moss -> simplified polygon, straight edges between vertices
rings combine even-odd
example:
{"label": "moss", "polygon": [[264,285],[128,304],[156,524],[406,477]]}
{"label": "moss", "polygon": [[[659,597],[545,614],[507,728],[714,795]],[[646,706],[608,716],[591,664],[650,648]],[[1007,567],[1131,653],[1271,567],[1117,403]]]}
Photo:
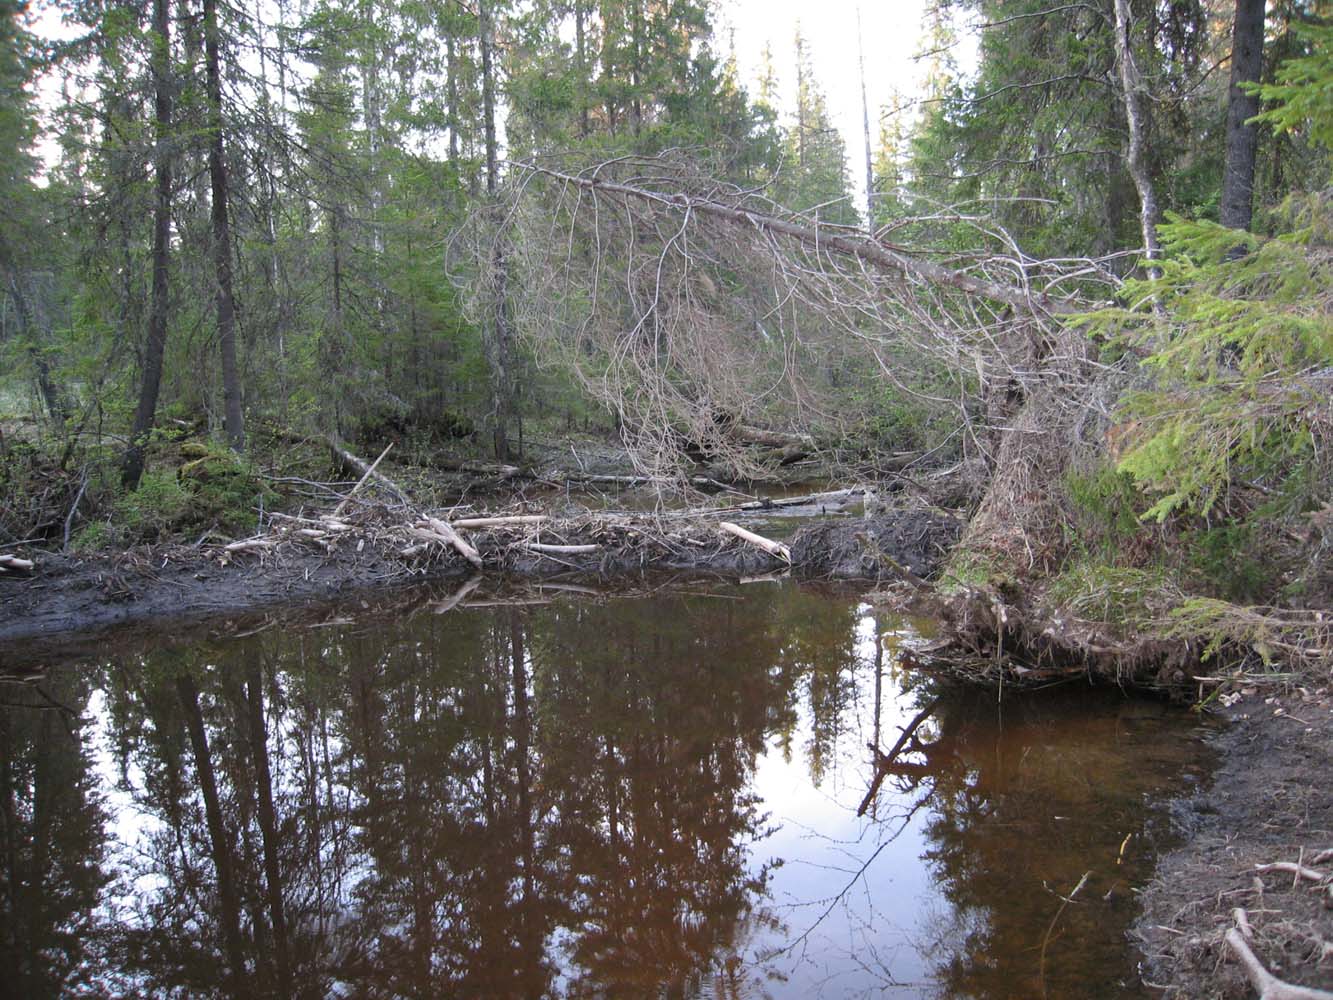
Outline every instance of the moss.
{"label": "moss", "polygon": [[136,491],[119,496],[113,503],[112,522],[118,534],[123,535],[126,540],[153,542],[168,536],[183,525],[188,518],[190,498],[172,472],[164,470],[148,470],[143,475]]}
{"label": "moss", "polygon": [[1054,609],[1088,621],[1096,621],[1128,629],[1149,628],[1167,607],[1175,603],[1177,592],[1171,585],[1165,572],[1159,568],[1145,569],[1112,566],[1096,560],[1081,560],[1070,565],[1050,581],[1045,593],[1045,602]]}
{"label": "moss", "polygon": [[277,496],[250,466],[229,450],[209,447],[203,455],[193,458],[181,466],[177,477],[182,489],[188,492],[190,500],[190,526],[192,530],[202,530],[215,525],[227,533],[241,533],[251,531],[257,522],[257,510],[261,503],[270,504]]}
{"label": "moss", "polygon": [[991,588],[1002,590],[1010,588],[1013,583],[1013,576],[1005,570],[993,553],[975,550],[957,549],[951,556],[942,574],[941,589],[944,594],[954,594],[966,588]]}
{"label": "moss", "polygon": [[87,524],[77,531],[71,539],[71,548],[77,553],[84,554],[93,552],[109,546],[112,540],[112,533],[107,523],[96,521]]}
{"label": "moss", "polygon": [[1088,552],[1096,552],[1111,560],[1122,546],[1137,535],[1141,527],[1138,514],[1141,497],[1131,477],[1107,464],[1088,472],[1069,472],[1065,478],[1066,491],[1074,508],[1074,522],[1071,526],[1081,547]]}

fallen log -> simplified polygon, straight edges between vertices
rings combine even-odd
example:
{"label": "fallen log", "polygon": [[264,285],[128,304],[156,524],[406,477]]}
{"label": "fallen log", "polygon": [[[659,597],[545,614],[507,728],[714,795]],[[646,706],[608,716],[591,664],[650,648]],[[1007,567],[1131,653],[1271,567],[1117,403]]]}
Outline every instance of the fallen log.
{"label": "fallen log", "polygon": [[780,448],[796,444],[813,450],[814,444],[813,438],[808,434],[765,429],[749,425],[738,424],[733,427],[733,432],[736,437],[746,442]]}
{"label": "fallen log", "polygon": [[393,442],[390,442],[370,466],[365,470],[360,479],[329,516],[330,519],[336,520],[353,497],[372,476],[376,474],[376,469],[393,446]]}
{"label": "fallen log", "polygon": [[32,571],[35,566],[35,561],[8,554],[0,554],[0,569],[11,570],[19,570],[27,572]]}
{"label": "fallen log", "polygon": [[1325,872],[1292,862],[1275,862],[1264,864],[1255,865],[1255,871],[1261,873],[1281,872],[1292,874],[1298,880],[1302,878],[1316,882],[1323,882],[1328,876]]}
{"label": "fallen log", "polygon": [[435,466],[446,471],[463,472],[506,480],[526,476],[531,478],[531,474],[517,466],[506,464],[495,464],[466,461],[437,460]]}
{"label": "fallen log", "polygon": [[782,560],[790,565],[791,561],[790,549],[784,544],[773,541],[730,522],[721,522],[718,530],[730,534],[755,547],[773,556]]}
{"label": "fallen log", "polygon": [[260,537],[242,540],[230,543],[224,546],[224,551],[231,553],[271,548],[278,542],[274,538]]}
{"label": "fallen log", "polygon": [[616,198],[631,197],[654,205],[673,214],[695,214],[715,218],[766,236],[781,236],[822,254],[857,259],[879,270],[899,275],[916,284],[949,286],[972,296],[1005,303],[1026,314],[1070,314],[1085,308],[1077,302],[1050,299],[1047,294],[1032,294],[1027,288],[996,283],[969,272],[950,269],[925,257],[885,245],[862,233],[834,226],[813,226],[753,211],[747,207],[680,192],[665,192],[613,182],[594,176],[569,174],[527,163],[514,163],[521,170],[545,175],[570,186]]}
{"label": "fallen log", "polygon": [[[336,435],[329,434],[324,437],[324,442],[335,456],[346,465],[355,469],[362,474],[362,480],[372,479],[389,491],[403,506],[410,506],[410,501],[407,495],[397,484],[360,458],[348,450]],[[344,500],[344,504],[359,487],[360,482]],[[333,516],[341,512],[341,503]],[[375,465],[379,462],[377,458]],[[381,454],[381,459],[385,456]]]}
{"label": "fallen log", "polygon": [[864,495],[866,491],[863,486],[832,491],[828,491],[792,497],[772,498],[764,498],[739,504],[723,510],[745,511],[792,507],[817,506],[841,506],[853,502],[856,498]]}

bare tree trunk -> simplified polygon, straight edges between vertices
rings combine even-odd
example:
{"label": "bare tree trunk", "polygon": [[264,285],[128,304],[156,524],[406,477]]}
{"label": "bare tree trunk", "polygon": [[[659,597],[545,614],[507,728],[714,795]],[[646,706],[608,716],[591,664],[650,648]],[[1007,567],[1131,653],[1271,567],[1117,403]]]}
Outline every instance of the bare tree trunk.
{"label": "bare tree trunk", "polygon": [[510,366],[510,334],[507,301],[507,263],[500,229],[503,224],[503,216],[497,203],[499,174],[498,147],[496,127],[493,0],[479,0],[478,5],[483,78],[483,106],[486,153],[486,181],[487,195],[493,206],[494,242],[488,263],[491,270],[491,308],[486,324],[486,352],[490,370],[491,401],[494,421],[494,453],[497,461],[505,462],[511,457],[507,434],[512,408],[512,392]]}
{"label": "bare tree trunk", "polygon": [[245,995],[246,973],[239,919],[240,905],[233,869],[232,851],[222,813],[214,769],[199,701],[197,685],[191,675],[183,674],[176,679],[177,690],[184,712],[201,792],[204,800],[206,821],[217,882],[221,911],[219,916],[229,968],[230,994],[236,997]]}
{"label": "bare tree trunk", "polygon": [[217,0],[204,0],[203,8],[209,135],[209,173],[211,189],[211,213],[216,284],[217,329],[221,356],[224,398],[224,424],[230,446],[237,452],[244,450],[245,439],[235,336],[235,316],[229,211],[229,188],[223,138],[222,91],[220,72],[220,35],[217,12]]}
{"label": "bare tree trunk", "polygon": [[1259,112],[1259,97],[1242,89],[1242,84],[1259,81],[1262,66],[1265,0],[1236,0],[1233,28],[1233,45],[1225,141],[1225,162],[1220,209],[1220,222],[1230,228],[1249,230],[1252,221],[1254,177],[1258,135],[1257,127],[1247,121]]}
{"label": "bare tree trunk", "polygon": [[[1115,28],[1116,50],[1129,135],[1127,166],[1138,192],[1140,201],[1140,220],[1146,259],[1150,262],[1160,259],[1160,246],[1156,231],[1160,213],[1146,158],[1147,112],[1143,84],[1134,58],[1130,37],[1130,21],[1129,0],[1115,0]],[[1155,277],[1160,274],[1160,269],[1149,263],[1149,274]]]}
{"label": "bare tree trunk", "polygon": [[143,470],[145,444],[154,424],[162,374],[168,323],[170,230],[172,202],[172,153],[169,145],[172,109],[169,0],[153,0],[153,29],[155,50],[152,66],[154,85],[155,137],[154,164],[156,184],[152,262],[152,287],[149,320],[143,362],[141,387],[128,445],[122,463],[122,483],[128,491],[137,489]]}
{"label": "bare tree trunk", "polygon": [[587,60],[586,20],[587,16],[584,0],[575,0],[574,7],[576,47],[576,60],[579,84],[578,100],[579,104],[579,138],[585,138],[589,135],[590,129],[588,98],[588,88],[589,78]]}
{"label": "bare tree trunk", "polygon": [[866,88],[860,12],[858,7],[857,12],[857,25],[858,59],[863,117],[863,135],[865,150],[865,165],[866,201],[867,208],[866,227],[868,232],[875,232],[875,204],[876,200],[867,95]]}

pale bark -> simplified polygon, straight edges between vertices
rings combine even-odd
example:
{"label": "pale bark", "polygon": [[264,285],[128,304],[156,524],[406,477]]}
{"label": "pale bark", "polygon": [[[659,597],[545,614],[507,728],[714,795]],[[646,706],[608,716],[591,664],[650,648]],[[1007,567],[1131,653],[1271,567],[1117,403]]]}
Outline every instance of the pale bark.
{"label": "pale bark", "polygon": [[1131,17],[1128,0],[1115,0],[1115,31],[1117,62],[1122,86],[1122,94],[1129,134],[1127,157],[1127,167],[1140,198],[1140,222],[1146,259],[1149,263],[1149,275],[1160,276],[1160,270],[1151,264],[1162,256],[1156,228],[1160,218],[1160,212],[1147,161],[1147,109],[1144,87],[1133,53],[1130,36]]}
{"label": "pale bark", "polygon": [[722,532],[730,534],[755,547],[789,564],[791,563],[791,550],[786,545],[766,538],[730,522],[721,522],[718,527]]}

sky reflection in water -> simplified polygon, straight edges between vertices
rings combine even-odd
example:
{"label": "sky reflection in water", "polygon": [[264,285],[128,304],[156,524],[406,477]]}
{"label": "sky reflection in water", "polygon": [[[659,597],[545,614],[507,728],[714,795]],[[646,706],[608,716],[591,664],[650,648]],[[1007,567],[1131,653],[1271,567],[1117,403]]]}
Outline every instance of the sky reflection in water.
{"label": "sky reflection in water", "polygon": [[[765,584],[697,593],[432,612],[428,600],[397,620],[317,628],[276,627],[242,640],[177,649],[111,651],[100,663],[55,667],[40,685],[0,685],[0,832],[9,861],[0,877],[0,976],[21,995],[744,997],[1139,997],[1124,939],[1132,897],[1168,827],[1158,801],[1204,773],[1198,729],[1167,707],[1069,688],[1025,698],[945,690],[898,670],[897,649],[916,640],[912,627],[851,598]],[[870,745],[889,750],[910,720],[934,706],[867,801],[876,766]]]}

